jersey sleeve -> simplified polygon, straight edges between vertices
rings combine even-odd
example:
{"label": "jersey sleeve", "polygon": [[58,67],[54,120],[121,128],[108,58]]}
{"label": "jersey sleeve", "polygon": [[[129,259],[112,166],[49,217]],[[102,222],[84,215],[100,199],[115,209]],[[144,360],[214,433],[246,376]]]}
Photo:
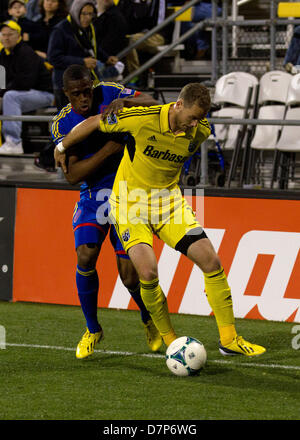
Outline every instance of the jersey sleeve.
{"label": "jersey sleeve", "polygon": [[210,126],[207,120],[208,119],[202,119],[198,124],[197,134],[196,134],[199,145],[200,145],[210,136],[211,132]]}
{"label": "jersey sleeve", "polygon": [[129,88],[125,88],[123,87],[119,94],[118,98],[135,97],[139,96],[140,94],[140,92],[134,90]]}
{"label": "jersey sleeve", "polygon": [[130,108],[132,109],[124,108],[117,116],[113,113],[107,116],[105,120],[100,119],[99,124],[99,130],[105,132],[109,133],[116,132],[129,132],[133,134],[133,135],[139,131],[139,122],[138,118],[134,117],[135,116],[131,117],[128,111],[137,108]]}
{"label": "jersey sleeve", "polygon": [[144,122],[143,118],[137,118],[135,113],[132,113],[143,107],[133,107],[129,109],[127,107],[121,112],[117,115],[113,114],[107,116],[105,120],[100,120],[99,125],[99,130],[107,133],[120,132],[124,133],[124,143],[126,146],[129,156],[132,162],[135,152],[136,146],[135,137],[139,132],[140,128],[142,127]]}
{"label": "jersey sleeve", "polygon": [[66,127],[65,121],[60,112],[53,120],[51,127],[51,134],[53,142],[57,145],[68,133],[70,129]]}

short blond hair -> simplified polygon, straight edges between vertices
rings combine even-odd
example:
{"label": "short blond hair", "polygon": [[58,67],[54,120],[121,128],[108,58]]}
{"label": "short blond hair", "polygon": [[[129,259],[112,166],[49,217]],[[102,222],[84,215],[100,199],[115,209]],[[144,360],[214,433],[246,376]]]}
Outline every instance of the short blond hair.
{"label": "short blond hair", "polygon": [[210,93],[207,87],[200,83],[189,83],[182,88],[178,98],[183,100],[185,107],[190,107],[195,104],[207,112],[210,109],[211,103]]}

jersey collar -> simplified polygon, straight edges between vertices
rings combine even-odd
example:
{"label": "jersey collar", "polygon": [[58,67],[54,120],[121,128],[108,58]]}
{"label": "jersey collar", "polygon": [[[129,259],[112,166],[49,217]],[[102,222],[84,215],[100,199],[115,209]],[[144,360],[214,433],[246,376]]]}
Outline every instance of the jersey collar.
{"label": "jersey collar", "polygon": [[[161,133],[173,133],[169,125],[169,110],[171,106],[175,104],[175,102],[171,102],[162,106],[160,114],[160,123]],[[191,138],[190,132],[188,133],[183,132],[176,135],[174,133],[174,136],[179,137],[184,137]],[[197,130],[193,128],[192,131],[193,133]]]}

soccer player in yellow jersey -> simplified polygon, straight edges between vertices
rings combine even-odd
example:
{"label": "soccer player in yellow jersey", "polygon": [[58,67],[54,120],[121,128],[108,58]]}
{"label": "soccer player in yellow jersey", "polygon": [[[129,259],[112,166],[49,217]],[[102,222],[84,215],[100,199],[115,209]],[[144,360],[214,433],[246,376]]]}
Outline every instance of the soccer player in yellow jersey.
{"label": "soccer player in yellow jersey", "polygon": [[191,83],[183,87],[176,102],[147,108],[141,107],[123,109],[117,115],[111,114],[104,121],[99,115],[91,117],[74,128],[55,149],[56,162],[66,167],[64,154],[66,149],[83,140],[95,130],[107,132],[123,131],[128,132],[128,139],[123,158],[118,169],[110,199],[111,210],[110,217],[114,223],[123,245],[138,273],[141,285],[141,296],[167,347],[177,337],[171,323],[166,298],[159,284],[157,262],[153,249],[153,234],[155,234],[171,247],[184,254],[203,271],[207,298],[215,316],[220,336],[219,349],[223,355],[243,354],[247,356],[255,356],[265,352],[265,348],[247,341],[237,334],[235,326],[231,293],[221,262],[212,245],[188,204],[182,196],[178,183],[183,163],[199,148],[201,144],[210,134],[209,124],[205,118],[210,106],[209,90],[200,83]]}

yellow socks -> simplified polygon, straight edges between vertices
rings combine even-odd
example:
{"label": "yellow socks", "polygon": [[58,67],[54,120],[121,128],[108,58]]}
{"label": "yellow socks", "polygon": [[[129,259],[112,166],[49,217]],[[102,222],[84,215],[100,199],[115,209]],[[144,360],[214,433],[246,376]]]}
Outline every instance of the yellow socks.
{"label": "yellow socks", "polygon": [[208,301],[214,313],[219,331],[221,345],[228,345],[237,335],[235,330],[233,308],[230,288],[223,268],[218,269],[220,270],[208,273],[204,273],[205,288]]}
{"label": "yellow socks", "polygon": [[[210,273],[204,273],[205,287],[208,301],[214,313],[219,331],[221,344],[225,346],[231,342],[237,335],[235,328],[231,291],[225,274],[223,268]],[[146,307],[149,312],[154,323],[161,335],[164,341],[167,346],[177,338],[171,323],[166,298],[159,284],[158,278],[150,281],[140,281],[141,291],[141,296]]]}
{"label": "yellow socks", "polygon": [[141,296],[146,307],[151,316],[152,320],[159,331],[164,341],[167,346],[176,339],[176,335],[173,328],[171,324],[168,308],[167,301],[165,296],[160,286],[157,278],[150,281],[144,281],[140,280],[141,291]]}
{"label": "yellow socks", "polygon": [[236,330],[234,325],[231,325],[227,326],[219,327],[220,341],[223,346],[230,344],[237,335]]}

